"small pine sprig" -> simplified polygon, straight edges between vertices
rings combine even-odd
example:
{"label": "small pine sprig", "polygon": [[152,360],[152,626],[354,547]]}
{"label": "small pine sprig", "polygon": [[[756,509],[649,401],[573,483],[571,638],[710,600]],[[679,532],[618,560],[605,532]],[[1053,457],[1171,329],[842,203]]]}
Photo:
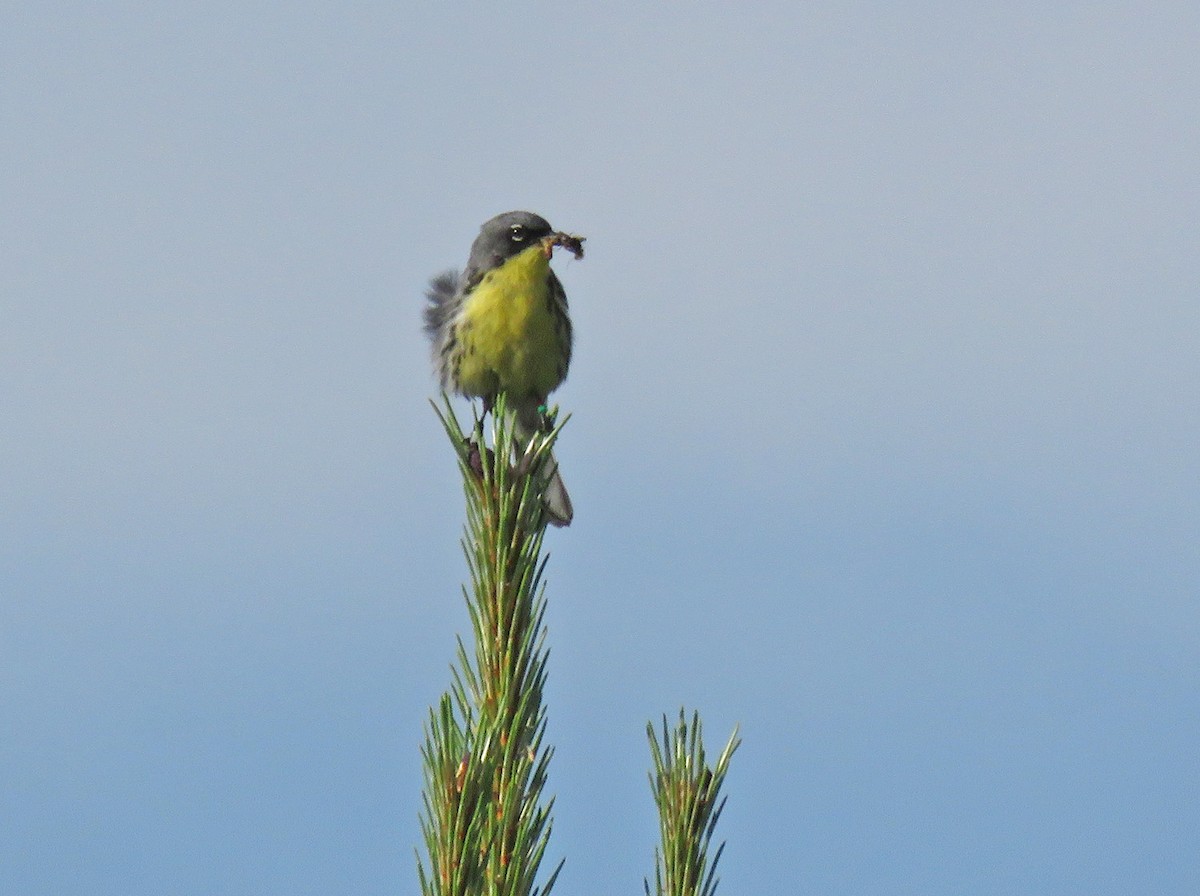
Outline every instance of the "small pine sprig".
{"label": "small pine sprig", "polygon": [[452,686],[428,717],[424,749],[425,785],[421,822],[429,863],[428,871],[418,855],[418,874],[423,896],[548,896],[562,866],[561,861],[540,890],[534,883],[550,837],[553,799],[542,799],[553,749],[545,745],[546,713],[542,702],[548,653],[543,622],[546,605],[543,578],[546,562],[541,553],[545,524],[541,498],[548,472],[546,462],[560,427],[534,437],[528,445],[518,445],[502,394],[493,409],[492,446],[485,445],[482,422],[475,416],[469,437],[465,434],[444,395],[444,411],[434,407],[456,451],[467,497],[467,525],[462,545],[470,572],[470,588],[463,588],[474,635],[473,651],[459,637]]}
{"label": "small pine sprig", "polygon": [[[736,727],[713,767],[707,766],[699,713],[694,713],[690,725],[682,708],[678,723],[672,731],[664,714],[661,743],[651,722],[647,728],[653,763],[650,781],[660,820],[661,845],[655,849],[655,896],[714,896],[718,882],[716,868],[725,845],[721,842],[709,864],[708,853],[715,828],[726,801],[719,793],[731,758],[741,742]],[[651,896],[648,878],[644,883],[646,895]]]}

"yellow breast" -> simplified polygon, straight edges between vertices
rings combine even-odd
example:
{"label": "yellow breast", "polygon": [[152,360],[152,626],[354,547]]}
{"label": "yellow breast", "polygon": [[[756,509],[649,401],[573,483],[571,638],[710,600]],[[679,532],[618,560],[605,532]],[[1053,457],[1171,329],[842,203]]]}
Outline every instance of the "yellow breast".
{"label": "yellow breast", "polygon": [[564,346],[562,342],[562,329],[555,316],[548,257],[538,244],[507,260],[499,267],[487,273],[466,298],[455,325],[457,344],[457,387],[466,394],[483,396],[503,391],[515,397],[544,399],[562,380]]}

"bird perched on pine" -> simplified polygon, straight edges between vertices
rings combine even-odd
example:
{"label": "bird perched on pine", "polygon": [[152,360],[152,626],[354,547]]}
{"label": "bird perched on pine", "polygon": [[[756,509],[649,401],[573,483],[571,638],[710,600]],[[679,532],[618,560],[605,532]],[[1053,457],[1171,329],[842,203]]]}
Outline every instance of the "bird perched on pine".
{"label": "bird perched on pine", "polygon": [[[473,244],[464,272],[447,272],[431,280],[424,316],[426,333],[432,341],[434,370],[443,389],[466,396],[483,398],[485,415],[493,406],[498,395],[503,392],[514,415],[516,436],[522,444],[547,428],[546,398],[566,379],[572,352],[572,330],[564,288],[549,265],[555,246],[562,246],[581,258],[583,238],[556,231],[540,216],[523,210],[504,213],[485,222]],[[571,503],[552,454],[549,460],[550,476],[542,497],[548,520],[557,526],[569,525],[574,515]]]}

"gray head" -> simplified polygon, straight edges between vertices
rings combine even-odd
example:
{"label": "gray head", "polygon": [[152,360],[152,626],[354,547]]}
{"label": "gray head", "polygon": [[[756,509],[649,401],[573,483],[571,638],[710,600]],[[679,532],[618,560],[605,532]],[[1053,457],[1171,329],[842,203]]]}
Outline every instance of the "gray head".
{"label": "gray head", "polygon": [[511,211],[496,216],[484,223],[472,247],[465,275],[466,282],[470,285],[484,273],[498,266],[511,257],[528,248],[540,239],[553,233],[551,225],[543,218],[533,213],[524,211]]}

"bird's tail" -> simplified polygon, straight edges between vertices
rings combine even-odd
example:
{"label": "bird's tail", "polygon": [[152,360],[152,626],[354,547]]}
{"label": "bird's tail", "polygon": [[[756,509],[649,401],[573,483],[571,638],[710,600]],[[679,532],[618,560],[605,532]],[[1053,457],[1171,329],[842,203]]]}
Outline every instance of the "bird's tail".
{"label": "bird's tail", "polygon": [[546,512],[548,521],[555,526],[564,527],[570,525],[573,518],[573,508],[569,496],[557,467],[557,463],[552,452],[547,460],[553,471],[543,493],[543,502]]}
{"label": "bird's tail", "polygon": [[[542,497],[547,521],[556,526],[563,527],[570,525],[573,518],[573,509],[569,495],[559,471],[557,461],[551,451],[546,458],[547,468],[550,472]],[[520,450],[524,450],[535,433],[540,432],[540,414],[531,418],[529,414],[517,412],[515,432]]]}

